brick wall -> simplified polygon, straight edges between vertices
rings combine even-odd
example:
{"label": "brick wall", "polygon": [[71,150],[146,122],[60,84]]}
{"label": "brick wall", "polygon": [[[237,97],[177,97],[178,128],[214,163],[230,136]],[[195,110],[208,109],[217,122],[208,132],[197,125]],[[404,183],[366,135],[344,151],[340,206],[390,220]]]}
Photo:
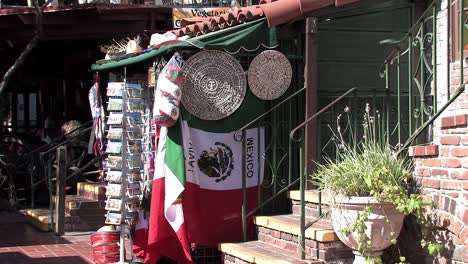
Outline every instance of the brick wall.
{"label": "brick wall", "polygon": [[[417,146],[410,148],[410,154],[413,158],[414,164],[414,175],[425,197],[432,200],[435,206],[434,210],[430,212],[430,216],[436,226],[441,227],[437,237],[444,246],[444,253],[437,258],[426,258],[425,263],[451,263],[455,264],[468,263],[468,128],[468,91],[465,91],[435,122],[433,129],[434,138],[430,145],[422,146]],[[446,51],[449,45],[447,37],[447,1],[443,0],[437,16],[437,46],[438,50],[437,59],[437,99],[439,110],[448,100],[448,90],[451,94],[461,85],[460,74],[460,61],[449,62]],[[464,66],[465,81],[468,79],[468,69],[465,61]]]}
{"label": "brick wall", "polygon": [[410,155],[413,156],[415,168],[414,173],[415,178],[421,187],[422,191],[426,198],[430,199],[434,202],[435,208],[430,214],[434,224],[442,228],[439,234],[439,239],[443,240],[445,251],[441,257],[437,259],[435,263],[468,263],[468,148],[468,115],[463,115],[447,116],[440,119],[440,143],[427,146],[415,146],[410,148]]}
{"label": "brick wall", "polygon": [[[445,249],[444,253],[437,259],[425,261],[429,263],[452,263],[457,264],[468,263],[468,134],[468,92],[465,91],[442,115],[435,123],[434,130],[434,140],[431,145],[423,146],[416,146],[409,149],[414,161],[414,174],[423,194],[434,202],[435,207],[430,216],[436,226],[440,227],[439,238]],[[450,80],[449,85],[451,94],[460,86],[460,62],[450,63]],[[445,89],[438,87],[441,91],[438,96],[446,97],[447,85]],[[468,77],[468,68],[463,73]],[[445,104],[443,97],[439,105]]]}

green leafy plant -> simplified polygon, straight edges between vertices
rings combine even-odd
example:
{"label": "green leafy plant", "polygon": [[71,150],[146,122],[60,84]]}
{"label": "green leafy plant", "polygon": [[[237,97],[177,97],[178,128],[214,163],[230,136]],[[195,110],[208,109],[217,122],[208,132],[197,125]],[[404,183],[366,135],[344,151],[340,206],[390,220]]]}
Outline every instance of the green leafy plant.
{"label": "green leafy plant", "polygon": [[[388,142],[379,135],[378,119],[374,119],[369,113],[369,107],[366,107],[363,125],[363,139],[359,142],[353,137],[352,144],[344,142],[340,124],[341,115],[337,118],[338,130],[334,135],[334,140],[337,146],[337,153],[335,159],[326,159],[325,164],[318,164],[317,172],[312,176],[312,180],[319,189],[334,196],[362,196],[372,197],[381,202],[392,202],[398,210],[406,215],[414,215],[421,229],[421,246],[428,249],[430,255],[435,255],[442,251],[442,246],[431,239],[430,224],[426,216],[427,209],[432,206],[432,202],[424,199],[420,194],[410,192],[409,183],[412,177],[410,162],[406,159],[395,154]],[[381,260],[370,257],[371,247],[370,239],[365,232],[366,228],[365,223],[372,212],[371,207],[366,207],[363,212],[359,214],[355,223],[341,230],[345,235],[356,232],[358,243],[358,251],[369,263],[381,263]],[[347,126],[348,132],[353,134],[346,108],[345,113],[347,117]],[[405,257],[400,256],[400,263],[406,263]],[[391,243],[397,244],[394,238]]]}

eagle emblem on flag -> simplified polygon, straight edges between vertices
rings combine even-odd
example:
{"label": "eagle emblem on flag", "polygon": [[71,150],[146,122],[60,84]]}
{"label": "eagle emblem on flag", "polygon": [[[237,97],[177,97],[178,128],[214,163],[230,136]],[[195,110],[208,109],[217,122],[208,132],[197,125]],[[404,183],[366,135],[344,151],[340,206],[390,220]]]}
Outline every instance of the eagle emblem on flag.
{"label": "eagle emblem on flag", "polygon": [[233,153],[231,148],[227,145],[221,142],[215,142],[214,147],[208,150],[204,150],[197,161],[198,166],[201,172],[211,178],[216,178],[214,182],[220,182],[226,180],[226,178],[230,176],[233,169],[234,169],[233,158]]}

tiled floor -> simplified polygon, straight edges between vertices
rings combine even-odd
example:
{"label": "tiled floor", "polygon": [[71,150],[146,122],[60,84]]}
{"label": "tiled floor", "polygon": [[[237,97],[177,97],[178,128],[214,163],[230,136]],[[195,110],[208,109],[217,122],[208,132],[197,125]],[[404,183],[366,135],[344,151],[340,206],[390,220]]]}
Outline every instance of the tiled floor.
{"label": "tiled floor", "polygon": [[0,212],[0,264],[57,264],[61,263],[74,264],[80,264],[93,263],[92,258],[92,248],[90,244],[90,235],[84,233],[78,234],[70,234],[60,237],[50,233],[41,232],[28,225],[20,215],[13,213],[4,213]]}
{"label": "tiled floor", "polygon": [[13,263],[17,264],[22,263],[27,264],[32,263],[37,264],[42,263],[46,264],[65,263],[70,264],[93,263],[92,258],[92,249],[90,244],[89,235],[78,235],[57,237],[52,233],[44,233],[36,230],[25,223],[14,224],[0,225],[0,238],[3,238],[0,244],[0,263]]}

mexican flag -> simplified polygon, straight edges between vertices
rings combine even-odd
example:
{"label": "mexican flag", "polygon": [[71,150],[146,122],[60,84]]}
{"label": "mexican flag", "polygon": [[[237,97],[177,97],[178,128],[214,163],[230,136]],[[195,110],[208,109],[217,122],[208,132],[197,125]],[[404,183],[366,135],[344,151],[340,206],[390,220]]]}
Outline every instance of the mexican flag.
{"label": "mexican flag", "polygon": [[132,238],[133,240],[133,251],[134,255],[138,258],[143,259],[146,257],[146,253],[148,241],[149,219],[149,212],[145,212],[143,208],[139,210],[138,221],[135,227],[135,231]]}
{"label": "mexican flag", "polygon": [[170,258],[176,261],[180,264],[187,263],[192,263],[187,237],[182,200],[182,194],[185,188],[185,171],[180,121],[176,125],[170,128],[164,127],[161,128],[156,159],[151,201],[148,247],[147,261],[154,264],[160,257],[165,256]]}
{"label": "mexican flag", "polygon": [[[183,133],[183,140],[185,155],[186,188],[184,192],[184,205],[185,221],[190,242],[199,245],[211,247],[216,247],[219,242],[239,242],[242,238],[242,218],[241,214],[242,202],[242,163],[244,158],[246,164],[245,171],[247,190],[247,198],[246,203],[248,212],[257,206],[258,194],[258,188],[263,179],[264,161],[262,154],[264,150],[264,128],[253,128],[246,130],[246,143],[245,154],[242,150],[242,142],[235,141],[234,136],[235,131],[227,131],[220,122],[204,122],[207,126],[195,128],[196,123],[182,121]],[[252,216],[247,221],[249,234],[255,232],[252,222]]]}

